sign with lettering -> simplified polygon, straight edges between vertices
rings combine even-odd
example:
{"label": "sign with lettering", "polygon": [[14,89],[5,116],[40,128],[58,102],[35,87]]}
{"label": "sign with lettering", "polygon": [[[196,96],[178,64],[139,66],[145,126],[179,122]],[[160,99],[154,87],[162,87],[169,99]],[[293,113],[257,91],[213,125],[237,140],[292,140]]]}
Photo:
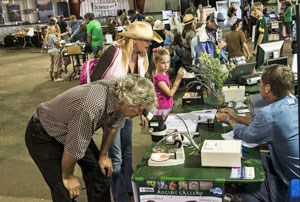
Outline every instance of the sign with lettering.
{"label": "sign with lettering", "polygon": [[116,11],[116,5],[117,7],[116,3],[94,3],[93,6],[93,11],[96,15],[98,17],[110,16],[114,16]]}

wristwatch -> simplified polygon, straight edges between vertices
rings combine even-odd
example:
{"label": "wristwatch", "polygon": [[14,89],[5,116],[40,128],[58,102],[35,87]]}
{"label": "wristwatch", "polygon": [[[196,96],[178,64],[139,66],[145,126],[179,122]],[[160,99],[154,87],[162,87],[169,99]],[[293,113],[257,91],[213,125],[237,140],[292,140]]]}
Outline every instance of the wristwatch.
{"label": "wristwatch", "polygon": [[226,124],[229,125],[229,122],[231,119],[229,115],[228,117],[225,121]]}

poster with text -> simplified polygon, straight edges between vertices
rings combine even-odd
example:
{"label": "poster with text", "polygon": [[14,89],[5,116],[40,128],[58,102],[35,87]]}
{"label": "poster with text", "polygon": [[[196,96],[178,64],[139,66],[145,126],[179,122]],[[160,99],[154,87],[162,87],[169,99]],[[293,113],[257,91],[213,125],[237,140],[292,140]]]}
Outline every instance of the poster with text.
{"label": "poster with text", "polygon": [[59,16],[62,15],[65,17],[69,17],[70,16],[67,2],[59,2],[57,3],[58,7],[58,14]]}
{"label": "poster with text", "polygon": [[50,0],[36,0],[37,4],[37,7],[39,11],[52,10],[53,10],[52,1]]}
{"label": "poster with text", "polygon": [[14,22],[21,21],[20,5],[18,4],[8,4],[7,7],[8,13],[8,17],[10,22]]}
{"label": "poster with text", "polygon": [[201,202],[222,202],[222,198],[224,193],[224,188],[223,184],[211,181],[194,180],[180,181],[172,180],[168,181],[160,180],[152,180],[136,183],[134,183],[136,194],[140,202],[185,202],[189,201],[190,202],[194,201]]}

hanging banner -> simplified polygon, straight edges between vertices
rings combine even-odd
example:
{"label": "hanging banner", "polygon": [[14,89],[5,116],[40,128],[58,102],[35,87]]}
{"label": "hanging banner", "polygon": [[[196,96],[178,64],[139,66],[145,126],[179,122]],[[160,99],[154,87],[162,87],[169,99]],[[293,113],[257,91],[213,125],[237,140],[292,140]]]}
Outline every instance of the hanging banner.
{"label": "hanging banner", "polygon": [[94,3],[93,6],[93,11],[96,15],[98,17],[104,17],[111,16],[115,16],[116,8],[116,3]]}

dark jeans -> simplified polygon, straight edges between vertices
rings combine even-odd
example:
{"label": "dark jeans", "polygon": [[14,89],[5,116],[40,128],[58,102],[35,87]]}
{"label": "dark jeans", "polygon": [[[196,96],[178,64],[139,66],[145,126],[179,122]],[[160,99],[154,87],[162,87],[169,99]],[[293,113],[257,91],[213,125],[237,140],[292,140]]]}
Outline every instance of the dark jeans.
{"label": "dark jeans", "polygon": [[[64,145],[59,142],[54,138],[49,136],[43,128],[38,119],[33,117],[29,122],[26,130],[25,137],[26,145],[28,149],[29,153],[41,172],[51,191],[52,199],[55,202],[69,202],[74,201],[70,199],[68,190],[64,186],[62,180],[61,160],[64,149]],[[90,145],[86,151],[85,156],[77,162],[81,167],[83,178],[85,183],[88,200],[90,202],[111,202],[110,193],[110,178],[105,177],[100,170],[98,162],[99,151],[92,138]]]}
{"label": "dark jeans", "polygon": [[265,181],[262,183],[253,183],[241,184],[237,187],[239,193],[244,200],[244,201],[249,202],[285,202],[286,200],[286,196],[288,188],[282,180],[276,174],[272,164],[271,159],[269,155],[262,154],[261,157],[265,173]]}

